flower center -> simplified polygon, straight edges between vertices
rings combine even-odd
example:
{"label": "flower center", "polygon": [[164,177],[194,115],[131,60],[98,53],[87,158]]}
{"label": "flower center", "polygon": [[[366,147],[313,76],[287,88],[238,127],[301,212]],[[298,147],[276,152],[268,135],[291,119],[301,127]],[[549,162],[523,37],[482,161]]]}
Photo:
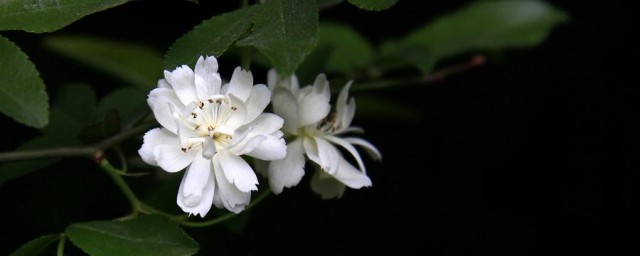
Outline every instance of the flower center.
{"label": "flower center", "polygon": [[231,143],[236,127],[232,127],[226,124],[238,108],[232,105],[230,99],[225,95],[215,95],[210,98],[196,103],[194,102],[188,106],[180,119],[188,131],[181,132],[180,136],[182,142],[182,151],[186,152],[191,149],[200,147],[204,148],[208,136],[213,142],[216,149],[227,148]]}
{"label": "flower center", "polygon": [[326,134],[330,134],[333,133],[341,128],[341,124],[336,121],[337,116],[336,112],[332,112],[320,122],[317,124],[316,129],[321,132]]}

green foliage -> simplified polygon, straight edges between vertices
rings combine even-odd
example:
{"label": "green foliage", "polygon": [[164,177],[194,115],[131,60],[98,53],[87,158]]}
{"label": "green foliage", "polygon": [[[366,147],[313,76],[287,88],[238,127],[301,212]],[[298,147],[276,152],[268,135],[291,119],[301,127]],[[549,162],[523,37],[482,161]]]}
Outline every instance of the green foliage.
{"label": "green foliage", "polygon": [[24,53],[13,43],[0,35],[0,68],[0,99],[0,111],[21,123],[29,126],[39,128],[43,127],[48,123],[49,117],[49,110],[48,97],[45,91],[45,86],[39,75],[35,67]]}
{"label": "green foliage", "polygon": [[44,43],[47,48],[57,53],[120,79],[132,85],[147,89],[155,86],[158,80],[162,75],[162,54],[156,50],[152,49],[147,46],[138,43],[102,38],[87,36],[77,35],[75,36],[52,36],[45,39]]}
{"label": "green foliage", "polygon": [[154,256],[173,256],[194,255],[198,250],[198,244],[185,234],[183,230],[174,222],[164,217],[156,215],[144,215],[132,220],[124,221],[97,221],[71,224],[65,231],[72,243],[77,246],[90,255],[99,256],[110,256],[114,255],[125,256],[137,256],[141,255]]}
{"label": "green foliage", "polygon": [[56,242],[60,240],[60,235],[45,235],[32,240],[23,245],[12,253],[11,252],[10,256],[35,256],[44,255],[48,252],[50,247]]}
{"label": "green foliage", "polygon": [[256,12],[255,6],[251,6],[224,14],[219,15],[212,18],[195,27],[193,30],[179,38],[170,48],[166,54],[165,63],[165,69],[172,70],[181,65],[186,65],[193,67],[200,56],[212,55],[219,58],[232,44],[248,31],[251,25]]}
{"label": "green foliage", "polygon": [[497,50],[514,47],[529,47],[537,45],[543,41],[555,26],[568,20],[568,15],[560,10],[542,1],[477,1],[459,10],[436,19],[415,31],[405,38],[403,44],[408,47],[425,47],[437,58],[443,58],[472,51],[485,50]]}
{"label": "green foliage", "polygon": [[326,72],[333,72],[345,74],[352,74],[359,70],[367,67],[372,63],[374,56],[374,50],[369,41],[352,28],[343,24],[325,22],[320,24],[319,33],[319,47],[326,46],[332,49],[326,68]]}
{"label": "green foliage", "polygon": [[60,29],[87,15],[107,9],[127,2],[127,0],[4,0],[0,2],[0,30],[22,30],[35,33],[50,32]]}
{"label": "green foliage", "polygon": [[316,1],[282,0],[272,0],[258,6],[259,7],[254,26],[250,34],[245,38],[236,43],[241,46],[254,46],[270,59],[273,65],[281,75],[286,76],[292,74],[316,45],[318,28],[318,9]]}
{"label": "green foliage", "polygon": [[[74,84],[58,87],[58,95],[50,111],[45,86],[38,71],[25,53],[7,38],[0,36],[0,112],[27,126],[39,128],[37,137],[27,138],[16,150],[48,149],[97,143],[122,131],[130,131],[129,140],[141,135],[137,129],[147,129],[139,123],[151,113],[146,99],[150,89],[156,86],[164,69],[171,70],[182,65],[193,67],[199,57],[205,55],[219,57],[225,54],[241,58],[243,65],[252,62],[266,69],[275,68],[282,77],[296,73],[302,86],[311,84],[319,73],[328,73],[334,95],[349,81],[353,80],[352,93],[368,93],[357,97],[357,118],[380,119],[408,122],[420,122],[422,114],[404,102],[400,102],[375,94],[377,89],[391,89],[410,84],[426,84],[439,62],[447,58],[476,51],[487,51],[536,46],[546,39],[554,27],[568,20],[568,14],[542,1],[477,1],[436,19],[400,38],[393,38],[379,45],[368,39],[356,28],[345,22],[319,22],[319,11],[341,4],[343,0],[268,0],[243,6],[207,19],[174,41],[164,54],[147,46],[134,42],[84,35],[30,35],[37,39],[35,44],[24,48],[41,47],[123,81],[125,85],[112,88],[96,88],[91,85]],[[152,173],[153,184],[130,189],[117,170],[109,173],[131,202],[132,213],[125,221],[94,221],[69,225],[65,232],[72,243],[90,255],[194,255],[200,247],[178,225],[177,220],[184,217],[174,201],[183,174]],[[124,0],[0,0],[0,30],[21,30],[38,33],[55,31],[87,15],[128,2]],[[0,184],[44,168],[60,160],[60,154],[54,157],[10,162],[0,164]],[[37,255],[51,249],[51,244],[59,240],[61,235],[48,235],[29,241],[11,255]],[[132,148],[111,144],[105,151],[123,153],[121,164],[129,169],[153,169],[148,165],[134,166],[142,161]],[[365,10],[380,11],[393,7],[399,0],[347,0],[349,4]],[[233,233],[241,233],[250,221],[249,212],[245,211],[237,218],[223,223]],[[144,215],[150,213],[177,214],[171,218],[158,215]],[[267,75],[254,73],[257,81]],[[185,226],[196,224],[181,221]]]}
{"label": "green foliage", "polygon": [[348,0],[348,2],[357,7],[365,10],[374,11],[381,11],[390,8],[398,2],[400,0]]}
{"label": "green foliage", "polygon": [[381,47],[381,59],[385,59],[384,68],[388,70],[400,70],[412,67],[417,69],[424,75],[428,75],[433,69],[438,61],[429,48],[427,47],[415,45],[403,45],[395,41],[387,41]]}
{"label": "green foliage", "polygon": [[[92,89],[85,85],[75,84],[73,85],[68,85],[60,89],[54,105],[51,111],[51,121],[48,126],[42,130],[43,134],[27,141],[18,147],[16,150],[26,150],[78,145],[81,143],[76,136],[90,121],[95,108],[95,95]],[[20,161],[4,163],[0,165],[0,185],[7,181],[23,176],[48,166],[58,161],[60,158],[47,159]]]}
{"label": "green foliage", "polygon": [[146,116],[151,112],[146,101],[147,95],[147,91],[132,87],[125,87],[114,91],[102,98],[98,104],[96,109],[95,118],[98,120],[105,117],[109,111],[116,111],[121,124],[121,129],[129,128]]}

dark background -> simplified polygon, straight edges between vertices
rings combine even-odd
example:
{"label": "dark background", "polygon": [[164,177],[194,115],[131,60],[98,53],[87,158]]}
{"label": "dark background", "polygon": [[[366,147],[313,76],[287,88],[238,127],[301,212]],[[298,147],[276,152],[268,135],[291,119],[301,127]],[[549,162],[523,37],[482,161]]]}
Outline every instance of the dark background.
{"label": "dark background", "polygon": [[[531,49],[513,49],[498,55],[489,55],[485,65],[432,84],[372,92],[408,104],[421,113],[421,119],[416,121],[356,117],[354,123],[368,131],[364,136],[382,151],[383,162],[365,161],[374,187],[360,190],[348,190],[341,200],[324,201],[309,191],[307,176],[299,186],[267,199],[249,213],[243,233],[232,232],[223,226],[186,230],[201,246],[201,255],[254,255],[258,254],[301,255],[366,254],[384,252],[418,255],[479,255],[490,254],[533,255],[637,254],[640,235],[639,146],[640,91],[637,81],[637,43],[630,39],[637,31],[637,22],[632,9],[618,1],[570,1],[549,1],[571,15],[571,21],[556,28],[541,46]],[[62,232],[68,223],[115,218],[127,214],[128,206],[110,180],[90,161],[67,160],[41,171],[0,186],[3,240],[0,246],[0,255],[8,254],[20,245],[40,235]],[[183,1],[135,1],[107,11],[88,16],[58,33],[88,33],[144,42],[164,51],[177,38],[202,20],[236,6],[204,1],[199,5]],[[396,38],[439,15],[463,6],[466,1],[417,1],[403,0],[391,9],[378,13],[359,10],[345,3],[322,12],[320,18],[348,22],[374,42]],[[28,53],[40,71],[51,96],[62,83],[81,81],[90,83],[101,94],[119,86],[121,82],[41,49],[41,36],[17,32],[2,32]],[[1,148],[8,151],[36,132],[2,116],[0,121],[11,137]],[[132,180],[133,186],[141,190],[148,183]],[[69,245],[68,254],[80,254]],[[174,194],[166,200],[173,202]]]}

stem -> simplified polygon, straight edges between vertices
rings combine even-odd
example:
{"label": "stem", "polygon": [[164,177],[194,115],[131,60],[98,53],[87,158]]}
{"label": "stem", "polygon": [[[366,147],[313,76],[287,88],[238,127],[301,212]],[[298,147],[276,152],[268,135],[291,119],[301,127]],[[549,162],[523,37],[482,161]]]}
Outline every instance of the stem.
{"label": "stem", "polygon": [[6,152],[0,153],[0,162],[37,159],[65,157],[87,157],[94,158],[98,155],[101,155],[102,151],[116,145],[157,125],[158,124],[154,122],[139,125],[130,129],[121,132],[98,143],[90,146],[57,147],[57,148],[42,149]]}
{"label": "stem", "polygon": [[[187,227],[195,227],[193,228],[205,227],[215,225],[225,221],[238,215],[237,213],[230,212],[211,220],[207,221],[200,222],[196,222],[186,221],[180,222],[180,225]],[[270,189],[265,189],[265,191],[263,192],[250,203],[245,209],[245,211],[250,209],[262,201],[271,193]]]}
{"label": "stem", "polygon": [[455,64],[435,71],[425,76],[418,76],[400,79],[376,80],[368,82],[354,82],[354,87],[352,87],[351,91],[361,91],[394,88],[401,85],[409,85],[428,84],[438,82],[443,80],[449,76],[468,71],[484,64],[486,60],[483,55],[475,55],[465,62]]}
{"label": "stem", "polygon": [[188,216],[189,215],[173,215],[157,209],[142,202],[140,202],[140,210],[142,213],[149,214],[156,214],[165,216],[178,222],[185,220]]}
{"label": "stem", "polygon": [[63,232],[60,236],[58,245],[57,250],[57,256],[63,256],[64,254],[64,249],[66,240],[66,236]]}
{"label": "stem", "polygon": [[119,173],[120,171],[111,165],[106,159],[102,159],[99,164],[102,169],[108,174],[124,194],[129,202],[133,210],[134,215],[140,211],[140,207],[141,203],[140,201]]}

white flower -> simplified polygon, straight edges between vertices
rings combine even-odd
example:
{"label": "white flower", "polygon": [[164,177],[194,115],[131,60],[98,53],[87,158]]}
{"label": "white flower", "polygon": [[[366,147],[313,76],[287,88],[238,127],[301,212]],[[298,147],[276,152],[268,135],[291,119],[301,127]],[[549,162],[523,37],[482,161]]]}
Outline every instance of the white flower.
{"label": "white flower", "polygon": [[[283,188],[297,185],[304,174],[305,155],[320,167],[311,180],[311,189],[325,199],[342,197],[346,186],[356,189],[371,186],[371,181],[368,177],[362,160],[354,145],[360,146],[367,150],[374,159],[382,159],[379,151],[370,143],[362,139],[354,137],[342,137],[349,132],[363,132],[362,128],[350,127],[355,111],[355,101],[352,97],[347,104],[348,92],[351,82],[344,86],[337,99],[335,113],[329,115],[331,109],[329,84],[324,74],[318,75],[313,85],[301,88],[295,75],[284,79],[279,78],[275,70],[270,70],[268,76],[268,84],[273,93],[272,105],[275,113],[284,118],[284,129],[285,133],[295,138],[288,144],[287,155],[284,159],[271,162],[268,168],[268,175],[271,189],[277,194],[282,192]],[[352,155],[358,165],[358,169],[350,164],[341,154],[336,145],[341,147]]]}
{"label": "white flower", "polygon": [[257,189],[258,180],[253,170],[240,155],[246,155],[264,160],[282,159],[286,154],[286,146],[280,130],[283,124],[283,119],[271,113],[262,113],[270,101],[271,93],[264,84],[253,85],[253,78],[250,72],[236,68],[229,83],[222,86],[216,57],[205,57],[199,57],[194,71],[185,65],[170,72],[165,70],[163,79],[159,80],[158,87],[152,90],[148,96],[148,103],[158,121],[163,127],[150,130],[144,136],[144,142],[138,152],[144,161],[152,165],[158,166],[168,172],[177,172],[186,168],[177,196],[177,203],[184,212],[204,217],[214,203],[219,208],[223,207],[238,214],[250,201],[250,192]]}

